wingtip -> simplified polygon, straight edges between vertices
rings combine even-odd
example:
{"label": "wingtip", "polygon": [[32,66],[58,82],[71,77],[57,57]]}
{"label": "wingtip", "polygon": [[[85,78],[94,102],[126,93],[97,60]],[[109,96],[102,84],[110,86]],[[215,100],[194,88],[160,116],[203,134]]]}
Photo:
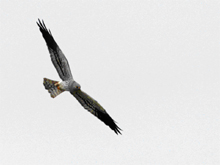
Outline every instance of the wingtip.
{"label": "wingtip", "polygon": [[118,134],[122,135],[121,131],[124,131],[116,125],[116,128],[114,130],[117,135],[120,135]]}
{"label": "wingtip", "polygon": [[36,21],[36,22],[39,27],[41,32],[45,31],[48,32],[52,37],[52,34],[49,28],[48,30],[45,24],[43,18],[41,21],[38,17],[38,21]]}
{"label": "wingtip", "polygon": [[[41,25],[41,21],[38,17],[38,20],[36,22],[39,27]],[[42,19],[42,21],[43,21],[43,20]]]}
{"label": "wingtip", "polygon": [[114,126],[113,127],[109,127],[118,135],[121,134],[122,135],[121,131],[124,131],[119,127],[118,127],[117,123],[116,125],[117,122],[113,120]]}
{"label": "wingtip", "polygon": [[38,17],[38,21],[36,21],[36,23],[39,27],[39,23],[38,22],[40,21]]}

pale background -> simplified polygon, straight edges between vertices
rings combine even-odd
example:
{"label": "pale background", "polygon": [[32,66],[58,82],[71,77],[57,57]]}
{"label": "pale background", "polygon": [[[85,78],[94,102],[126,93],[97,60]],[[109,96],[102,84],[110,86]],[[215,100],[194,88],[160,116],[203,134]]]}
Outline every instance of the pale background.
{"label": "pale background", "polygon": [[[220,51],[220,1],[190,0],[182,1],[160,0],[112,0],[56,1],[0,0],[0,48],[1,52],[0,69],[1,78],[0,111],[0,165],[28,165],[43,164],[47,165],[86,164],[122,164],[126,165],[141,164],[174,164],[196,164],[215,165],[220,164]],[[46,26],[50,28],[55,39],[67,57],[74,77],[81,85],[83,90],[97,100],[108,112],[123,130],[122,135],[117,135],[103,123],[83,109],[74,97],[66,92],[54,99],[52,99],[42,85],[44,77],[56,80],[60,80],[51,62],[46,45],[36,24],[37,18],[44,19]]]}

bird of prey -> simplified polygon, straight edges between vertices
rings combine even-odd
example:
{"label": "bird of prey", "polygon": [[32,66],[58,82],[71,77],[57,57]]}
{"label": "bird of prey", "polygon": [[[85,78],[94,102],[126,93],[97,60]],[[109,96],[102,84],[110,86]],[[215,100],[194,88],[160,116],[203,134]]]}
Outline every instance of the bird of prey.
{"label": "bird of prey", "polygon": [[45,78],[44,79],[43,84],[50,94],[52,98],[54,98],[58,95],[65,91],[69,91],[79,102],[83,107],[102,121],[112,129],[116,134],[120,133],[121,135],[121,129],[117,126],[115,122],[100,104],[95,100],[87,94],[81,90],[81,88],[80,84],[75,81],[72,76],[70,68],[68,62],[66,58],[54,39],[50,30],[46,28],[43,19],[42,22],[38,19],[37,25],[38,25],[44,39],[47,45],[50,55],[52,62],[58,73],[60,78],[63,80],[61,81],[56,81]]}

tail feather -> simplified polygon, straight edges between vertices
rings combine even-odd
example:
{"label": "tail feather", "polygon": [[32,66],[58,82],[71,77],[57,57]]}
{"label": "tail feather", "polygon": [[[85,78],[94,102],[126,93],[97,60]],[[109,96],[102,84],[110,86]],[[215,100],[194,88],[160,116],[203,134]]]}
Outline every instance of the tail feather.
{"label": "tail feather", "polygon": [[44,79],[43,86],[44,84],[46,91],[47,89],[50,94],[52,98],[54,98],[58,95],[64,91],[64,90],[61,89],[55,84],[60,82],[52,80],[45,78]]}

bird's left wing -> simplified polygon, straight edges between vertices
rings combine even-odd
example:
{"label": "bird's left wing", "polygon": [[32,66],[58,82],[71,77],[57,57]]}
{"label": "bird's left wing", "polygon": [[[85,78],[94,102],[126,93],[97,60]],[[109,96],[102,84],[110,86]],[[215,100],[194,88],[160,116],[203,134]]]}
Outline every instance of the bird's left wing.
{"label": "bird's left wing", "polygon": [[80,90],[74,91],[76,92],[71,93],[79,102],[83,107],[98,118],[111,128],[111,129],[115,131],[116,134],[120,133],[121,134],[120,130],[121,130],[116,124],[115,122],[109,115],[101,105],[95,100],[87,94],[84,92]]}
{"label": "bird's left wing", "polygon": [[54,65],[61,79],[65,81],[66,80],[73,79],[69,65],[67,60],[63,53],[55,41],[50,30],[47,29],[43,21],[42,22],[38,19],[37,25],[38,25],[43,36],[43,37],[45,40],[48,47],[52,62]]}

